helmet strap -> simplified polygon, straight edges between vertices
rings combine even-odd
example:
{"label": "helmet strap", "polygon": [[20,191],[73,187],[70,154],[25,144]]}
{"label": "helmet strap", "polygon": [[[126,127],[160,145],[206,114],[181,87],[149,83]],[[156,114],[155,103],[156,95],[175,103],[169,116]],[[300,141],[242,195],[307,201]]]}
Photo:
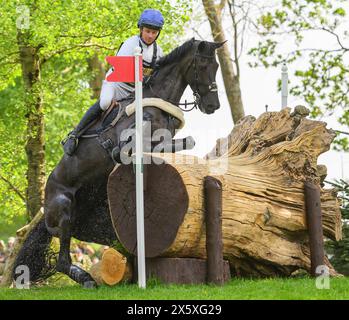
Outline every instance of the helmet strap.
{"label": "helmet strap", "polygon": [[161,29],[160,29],[158,34],[154,41],[155,42],[158,38],[161,32]]}

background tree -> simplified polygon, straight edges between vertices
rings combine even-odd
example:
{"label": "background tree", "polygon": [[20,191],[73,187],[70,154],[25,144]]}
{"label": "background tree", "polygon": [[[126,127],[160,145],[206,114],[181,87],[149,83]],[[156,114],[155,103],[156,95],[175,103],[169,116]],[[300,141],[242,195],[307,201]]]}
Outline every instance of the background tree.
{"label": "background tree", "polygon": [[[233,41],[234,52],[232,60],[231,56],[232,56],[227,45],[224,46],[217,50],[217,53],[219,60],[223,78],[226,93],[229,103],[233,120],[235,124],[245,115],[243,105],[241,94],[240,83],[239,50],[239,41],[238,28],[240,28],[240,22],[244,23],[246,20],[242,21],[237,19],[237,14],[235,10],[235,5],[234,0],[230,2],[226,0],[221,0],[218,4],[213,0],[202,0],[206,15],[209,21],[213,39],[217,42],[222,42],[228,39]],[[233,30],[233,36],[228,38],[225,35],[222,16],[224,8],[228,2],[232,20]]]}
{"label": "background tree", "polygon": [[[257,42],[248,52],[253,58],[250,63],[251,67],[280,67],[280,63],[287,62],[289,70],[293,70],[292,85],[289,93],[304,100],[311,109],[311,116],[319,118],[336,116],[339,124],[346,126],[349,124],[348,107],[348,95],[349,91],[348,80],[348,48],[347,13],[349,6],[346,0],[298,0],[294,1],[286,0],[279,1],[273,0],[256,1],[246,0],[202,0],[211,28],[213,39],[227,39],[231,44],[231,54],[227,53],[227,47],[224,56],[221,52],[220,61],[228,99],[231,107],[234,122],[239,116],[234,114],[234,105],[238,104],[232,102],[232,97],[239,97],[231,92],[240,76],[239,60],[246,47],[246,42],[252,37],[258,37]],[[347,135],[339,135],[334,144],[334,148],[338,150],[348,150],[349,146]],[[312,39],[314,35],[324,40],[320,43],[313,43]],[[277,85],[280,90],[281,82]]]}
{"label": "background tree", "polygon": [[142,10],[149,7],[159,8],[165,16],[166,24],[159,41],[166,51],[178,42],[173,41],[174,34],[176,41],[181,33],[184,22],[188,20],[189,5],[180,1],[153,0],[145,2],[133,0],[127,2],[113,1],[39,1],[17,1],[9,2],[1,0],[0,14],[2,25],[0,33],[0,136],[0,210],[1,220],[10,220],[26,207],[29,218],[36,214],[42,204],[46,173],[51,171],[62,154],[60,141],[77,122],[81,115],[94,101],[97,95],[96,88],[102,72],[100,64],[104,62],[105,56],[114,54],[122,41],[134,34],[138,34],[137,21]]}
{"label": "background tree", "polygon": [[[281,1],[273,1],[274,5],[266,12],[260,15],[257,21],[260,39],[259,44],[248,52],[255,58],[251,66],[277,67],[285,61],[289,66],[289,70],[293,69],[294,78],[291,83],[290,95],[301,97],[311,109],[311,116],[318,117],[336,115],[339,123],[345,126],[349,125],[349,72],[348,55],[349,49],[347,23],[347,12],[349,6],[346,0],[285,0]],[[348,150],[349,145],[347,137],[339,136],[335,142],[336,149]],[[315,34],[324,41],[309,45],[313,34]],[[305,61],[301,65],[297,64],[301,59]]]}

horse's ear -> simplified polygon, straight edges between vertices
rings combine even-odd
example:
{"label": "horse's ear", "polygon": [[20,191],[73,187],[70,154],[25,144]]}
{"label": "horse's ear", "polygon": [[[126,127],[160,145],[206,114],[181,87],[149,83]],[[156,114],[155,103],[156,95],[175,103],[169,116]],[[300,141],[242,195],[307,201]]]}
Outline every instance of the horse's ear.
{"label": "horse's ear", "polygon": [[195,37],[192,37],[188,42],[192,44],[195,42]]}
{"label": "horse's ear", "polygon": [[216,42],[215,45],[215,49],[217,49],[224,45],[228,40],[226,40],[222,42]]}

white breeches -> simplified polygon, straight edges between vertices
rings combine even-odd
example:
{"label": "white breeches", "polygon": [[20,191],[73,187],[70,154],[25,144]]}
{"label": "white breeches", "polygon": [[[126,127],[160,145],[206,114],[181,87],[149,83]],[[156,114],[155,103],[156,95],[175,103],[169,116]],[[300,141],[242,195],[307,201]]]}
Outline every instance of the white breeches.
{"label": "white breeches", "polygon": [[[110,82],[106,80],[103,80],[100,97],[100,105],[101,109],[105,111],[110,105],[113,99],[117,100],[118,101],[127,97],[130,93],[134,92],[134,88],[130,86],[125,83],[117,82]],[[109,70],[106,75],[106,79],[107,77],[113,71]]]}

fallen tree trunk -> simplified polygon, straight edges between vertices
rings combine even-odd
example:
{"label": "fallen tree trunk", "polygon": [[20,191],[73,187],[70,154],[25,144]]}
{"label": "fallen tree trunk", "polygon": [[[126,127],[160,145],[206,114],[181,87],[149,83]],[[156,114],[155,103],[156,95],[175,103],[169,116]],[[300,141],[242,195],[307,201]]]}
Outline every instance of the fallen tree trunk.
{"label": "fallen tree trunk", "polygon": [[[216,177],[222,182],[223,190],[222,234],[224,258],[228,260],[234,274],[245,276],[287,276],[299,268],[309,271],[311,267],[304,199],[304,181],[310,181],[320,186],[324,168],[318,173],[317,159],[320,154],[328,150],[336,134],[331,130],[326,128],[326,123],[306,119],[306,110],[297,107],[292,114],[288,107],[279,112],[266,112],[257,119],[250,116],[243,118],[234,128],[227,138],[218,140],[216,148],[203,159],[181,154],[153,154],[153,164],[147,165],[147,188],[145,192],[145,242],[146,256],[206,258],[206,239],[204,209],[203,186],[204,177],[208,175]],[[108,188],[109,204],[114,227],[122,244],[132,253],[136,253],[136,234],[135,177],[131,166],[118,165],[109,177]],[[341,218],[339,202],[333,189],[321,189],[321,204],[324,235],[331,239],[337,240],[341,239]],[[337,274],[326,258],[324,259],[332,275]],[[159,159],[166,162],[157,166]]]}

